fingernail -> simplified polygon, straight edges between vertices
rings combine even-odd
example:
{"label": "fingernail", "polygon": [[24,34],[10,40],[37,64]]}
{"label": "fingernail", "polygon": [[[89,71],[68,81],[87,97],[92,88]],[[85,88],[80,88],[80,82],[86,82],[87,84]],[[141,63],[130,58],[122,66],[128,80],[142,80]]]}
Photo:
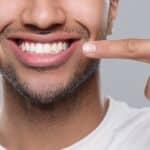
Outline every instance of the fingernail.
{"label": "fingernail", "polygon": [[85,53],[91,53],[96,51],[96,45],[92,43],[85,43],[82,48]]}

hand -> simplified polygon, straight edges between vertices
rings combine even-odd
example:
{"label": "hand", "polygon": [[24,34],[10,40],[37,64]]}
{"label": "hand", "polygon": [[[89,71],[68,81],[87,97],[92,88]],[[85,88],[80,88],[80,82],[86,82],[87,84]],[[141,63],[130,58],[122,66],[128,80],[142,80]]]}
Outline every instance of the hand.
{"label": "hand", "polygon": [[83,46],[83,51],[85,55],[91,58],[116,58],[129,59],[141,61],[148,63],[150,63],[150,40],[146,39],[124,39],[122,40],[107,40],[95,41],[87,43]]}
{"label": "hand", "polygon": [[[150,40],[148,39],[125,39],[121,40],[107,40],[95,41],[83,44],[83,52],[87,57],[94,58],[116,58],[129,59],[150,63]],[[145,87],[145,92],[144,90],[145,95],[149,100],[150,98],[150,78],[149,78]]]}

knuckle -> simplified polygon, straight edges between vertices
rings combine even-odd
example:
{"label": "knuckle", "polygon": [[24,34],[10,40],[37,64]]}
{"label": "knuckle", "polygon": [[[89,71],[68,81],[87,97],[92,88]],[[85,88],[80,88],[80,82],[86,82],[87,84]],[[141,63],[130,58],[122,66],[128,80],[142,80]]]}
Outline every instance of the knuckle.
{"label": "knuckle", "polygon": [[136,54],[137,45],[137,41],[132,39],[128,39],[126,44],[127,46],[128,53],[132,56],[135,56]]}

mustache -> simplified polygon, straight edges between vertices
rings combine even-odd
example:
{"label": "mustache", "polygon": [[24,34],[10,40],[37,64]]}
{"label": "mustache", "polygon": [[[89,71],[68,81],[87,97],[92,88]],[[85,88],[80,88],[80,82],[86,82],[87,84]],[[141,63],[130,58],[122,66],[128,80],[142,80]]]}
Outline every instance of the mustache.
{"label": "mustache", "polygon": [[36,27],[32,26],[28,27],[30,28],[17,28],[9,27],[4,30],[0,33],[0,40],[6,38],[11,34],[20,33],[25,33],[44,34],[42,35],[47,34],[59,32],[62,32],[71,34],[75,34],[79,35],[85,39],[87,40],[88,39],[90,35],[88,31],[89,30],[84,29],[86,28],[80,27],[69,27],[59,28],[53,27],[46,29],[42,29],[42,30]]}

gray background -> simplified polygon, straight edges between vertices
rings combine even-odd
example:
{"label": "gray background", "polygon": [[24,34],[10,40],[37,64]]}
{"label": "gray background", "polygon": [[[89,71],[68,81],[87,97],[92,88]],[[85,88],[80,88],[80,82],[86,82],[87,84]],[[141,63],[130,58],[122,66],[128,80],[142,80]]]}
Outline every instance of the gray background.
{"label": "gray background", "polygon": [[[112,60],[107,59],[103,60],[102,59],[102,64],[100,69],[101,73],[102,89],[105,95],[111,95],[112,97],[122,101],[124,101],[130,104],[131,105],[139,107],[143,106],[147,106],[150,107],[150,101],[147,100],[144,96],[144,89],[148,76],[150,76],[150,65],[148,64],[143,63],[139,63],[135,61],[123,60]],[[118,15],[115,25],[115,30],[112,36],[109,37],[109,39],[136,38],[149,38],[150,36],[150,23],[149,14],[150,0],[120,0],[120,4],[119,8]],[[0,87],[0,94],[2,97],[2,91]]]}
{"label": "gray background", "polygon": [[[150,65],[148,64],[138,62],[134,61],[124,60],[106,60],[106,59],[102,61],[101,69],[102,75],[101,79],[102,79],[103,90],[105,94],[106,95],[110,95],[113,97],[122,101],[125,101],[131,105],[140,107],[142,106],[146,106],[150,107],[150,101],[147,100],[144,96],[144,90],[147,79],[150,75]],[[150,9],[150,0],[120,0],[118,15],[114,28],[114,34],[108,38],[111,39],[133,38],[150,38],[150,20],[149,16],[150,12],[149,7]]]}

